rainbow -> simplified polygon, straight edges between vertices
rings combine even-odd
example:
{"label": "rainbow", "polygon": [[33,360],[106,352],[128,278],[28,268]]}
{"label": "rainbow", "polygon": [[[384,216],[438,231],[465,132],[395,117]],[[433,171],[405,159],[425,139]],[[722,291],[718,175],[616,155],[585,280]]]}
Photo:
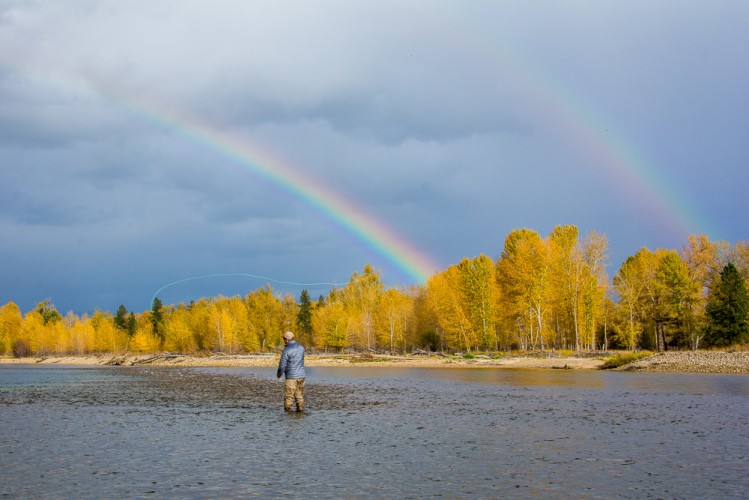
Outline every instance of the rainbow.
{"label": "rainbow", "polygon": [[[500,81],[510,79],[513,87],[522,93],[525,101],[532,104],[531,112],[545,123],[573,149],[584,155],[594,167],[593,175],[601,175],[611,188],[637,200],[651,217],[659,220],[662,227],[683,237],[691,233],[704,231],[708,225],[675,188],[673,183],[661,175],[658,166],[649,161],[631,144],[615,133],[610,134],[606,125],[593,111],[544,71],[535,67],[510,46],[460,24],[460,17],[432,9],[431,13],[445,37],[457,46],[458,50],[484,70],[488,77]],[[89,88],[108,101],[139,117],[179,133],[190,140],[228,159],[241,168],[281,188],[317,211],[385,258],[406,276],[418,283],[422,283],[439,268],[432,259],[357,205],[318,181],[305,175],[302,170],[260,145],[208,124],[195,116],[131,95],[108,84],[98,84],[80,80],[75,76],[58,72],[53,75],[46,69],[35,73],[44,75],[43,81],[56,80],[64,87]],[[25,63],[11,65],[30,70]]]}
{"label": "rainbow", "polygon": [[603,118],[548,71],[533,64],[531,60],[523,56],[518,48],[495,38],[497,30],[492,26],[490,36],[481,30],[461,22],[460,12],[451,12],[444,6],[427,10],[422,20],[429,18],[438,27],[444,38],[454,45],[457,51],[495,82],[508,82],[526,105],[527,110],[556,135],[564,140],[570,149],[582,154],[588,161],[593,175],[602,176],[609,187],[618,196],[624,195],[638,202],[651,219],[657,220],[663,229],[684,240],[688,234],[707,232],[707,228],[715,228],[694,207],[676,187],[676,183],[667,178],[657,164],[650,160],[620,133],[616,132]]}
{"label": "rainbow", "polygon": [[77,92],[92,91],[112,105],[125,110],[135,116],[176,132],[188,139],[229,160],[243,169],[275,185],[312,208],[342,228],[388,261],[406,277],[416,283],[424,284],[429,277],[439,269],[431,258],[366,211],[323,184],[305,175],[302,170],[245,137],[241,138],[228,132],[212,126],[188,114],[155,102],[148,102],[144,98],[131,96],[109,84],[105,85],[82,80],[73,75],[33,68],[20,64],[9,64],[4,65],[12,69],[22,66],[25,73],[48,85],[52,82],[59,87]]}
{"label": "rainbow", "polygon": [[423,284],[438,268],[432,259],[360,207],[323,184],[304,174],[301,169],[290,164],[268,150],[244,137],[240,138],[230,133],[211,126],[188,114],[133,98],[125,98],[123,93],[107,92],[97,88],[98,93],[135,114],[181,134],[190,140],[207,148],[271,183],[280,187],[291,195],[319,212],[385,258],[407,277],[417,283]]}

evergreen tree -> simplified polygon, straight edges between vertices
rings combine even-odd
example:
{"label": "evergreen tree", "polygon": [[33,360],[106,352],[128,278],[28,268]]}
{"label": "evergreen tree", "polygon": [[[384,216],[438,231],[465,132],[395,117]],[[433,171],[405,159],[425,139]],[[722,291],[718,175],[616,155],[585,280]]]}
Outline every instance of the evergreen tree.
{"label": "evergreen tree", "polygon": [[114,323],[117,328],[121,330],[125,330],[127,328],[127,324],[126,320],[127,310],[124,305],[120,305],[118,309],[114,319]]}
{"label": "evergreen tree", "polygon": [[707,322],[706,342],[713,346],[727,346],[749,340],[749,298],[744,280],[733,263],[729,262],[720,273],[720,278],[711,292],[706,306]]}
{"label": "evergreen tree", "polygon": [[131,311],[128,317],[126,329],[127,329],[128,336],[131,338],[135,335],[137,328],[137,324],[135,316]]}
{"label": "evergreen tree", "polygon": [[299,310],[297,316],[297,326],[300,334],[306,339],[311,338],[312,328],[312,306],[308,292],[305,288],[301,293],[300,297]]}
{"label": "evergreen tree", "polygon": [[163,342],[164,338],[163,325],[163,320],[162,303],[160,299],[156,297],[153,302],[151,314],[151,320],[153,328],[153,334]]}

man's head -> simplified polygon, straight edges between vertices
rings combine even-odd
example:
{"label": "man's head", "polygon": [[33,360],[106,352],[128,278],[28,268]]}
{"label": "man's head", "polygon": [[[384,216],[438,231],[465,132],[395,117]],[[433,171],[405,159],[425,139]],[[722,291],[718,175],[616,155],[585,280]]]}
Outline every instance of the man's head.
{"label": "man's head", "polygon": [[288,343],[290,341],[294,338],[294,334],[292,332],[288,331],[282,335],[282,336],[284,343]]}

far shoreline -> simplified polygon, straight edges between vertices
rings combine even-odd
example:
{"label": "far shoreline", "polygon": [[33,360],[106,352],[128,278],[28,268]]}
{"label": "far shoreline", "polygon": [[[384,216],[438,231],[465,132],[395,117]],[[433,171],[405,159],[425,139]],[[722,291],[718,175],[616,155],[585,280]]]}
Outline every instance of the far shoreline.
{"label": "far shoreline", "polygon": [[[397,356],[362,354],[306,354],[305,366],[312,367],[421,368],[525,369],[550,369],[587,371],[600,370],[610,353],[604,353],[581,356],[561,356],[548,352],[543,355],[520,355],[504,354],[497,358],[479,355],[468,358],[459,356],[437,355],[423,355]],[[279,354],[225,355],[199,356],[164,353],[163,354],[81,355],[18,358],[0,357],[0,364],[48,365],[53,364],[91,366],[161,366],[184,367],[276,367],[279,359]],[[621,367],[616,371],[633,371],[687,373],[749,374],[749,352],[703,351],[673,351],[651,355]]]}

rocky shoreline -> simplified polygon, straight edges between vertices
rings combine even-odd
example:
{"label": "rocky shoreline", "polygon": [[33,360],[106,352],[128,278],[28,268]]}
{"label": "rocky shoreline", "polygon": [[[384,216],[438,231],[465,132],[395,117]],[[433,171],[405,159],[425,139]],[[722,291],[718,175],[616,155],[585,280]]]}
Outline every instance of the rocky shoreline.
{"label": "rocky shoreline", "polygon": [[699,351],[673,351],[655,354],[620,367],[618,370],[623,371],[677,372],[686,373],[712,373],[735,374],[749,374],[749,352]]}
{"label": "rocky shoreline", "polygon": [[[391,356],[362,354],[344,355],[322,354],[307,354],[306,365],[310,367],[356,366],[386,368],[390,367],[407,368],[508,368],[531,369],[599,370],[610,353],[603,353],[584,356],[558,356],[551,352],[541,355],[504,355],[498,358],[478,355],[469,359],[458,356]],[[276,367],[279,358],[278,354],[195,356],[164,353],[147,355],[104,355],[20,358],[0,358],[0,364],[51,364],[84,365],[152,366],[208,367]],[[749,352],[697,351],[676,351],[655,354],[620,367],[619,371],[648,371],[659,372],[749,374]]]}

